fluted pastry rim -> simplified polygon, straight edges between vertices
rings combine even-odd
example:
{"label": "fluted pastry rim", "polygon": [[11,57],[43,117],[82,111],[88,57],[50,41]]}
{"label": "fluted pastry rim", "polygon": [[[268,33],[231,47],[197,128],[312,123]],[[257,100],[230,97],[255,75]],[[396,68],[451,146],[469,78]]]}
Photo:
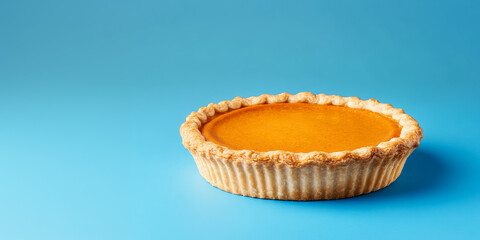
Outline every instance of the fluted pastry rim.
{"label": "fluted pastry rim", "polygon": [[[256,97],[243,98],[237,97],[230,101],[223,101],[217,104],[210,103],[207,107],[202,107],[196,112],[190,114],[180,128],[183,145],[193,154],[210,159],[220,159],[231,162],[270,163],[281,165],[285,164],[292,167],[298,167],[313,163],[334,165],[345,164],[349,161],[368,161],[375,157],[383,158],[416,148],[419,144],[423,137],[423,132],[417,121],[400,109],[388,104],[381,103],[376,99],[362,100],[356,97],[343,97],[335,95],[315,94],[307,92],[303,92],[294,95],[287,93],[275,95],[264,94]],[[363,147],[354,150],[329,153],[320,151],[305,153],[299,153],[279,150],[275,151],[262,152],[253,150],[234,150],[206,140],[200,131],[201,127],[217,114],[249,106],[272,103],[307,103],[342,106],[373,111],[390,117],[397,121],[402,128],[400,136],[380,143],[376,146]]]}

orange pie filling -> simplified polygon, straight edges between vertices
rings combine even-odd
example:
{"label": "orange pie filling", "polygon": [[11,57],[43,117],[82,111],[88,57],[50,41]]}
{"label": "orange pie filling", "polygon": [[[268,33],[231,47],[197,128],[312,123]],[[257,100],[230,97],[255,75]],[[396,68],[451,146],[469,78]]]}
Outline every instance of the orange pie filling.
{"label": "orange pie filling", "polygon": [[203,135],[207,140],[234,150],[254,150],[264,152],[268,151],[281,150],[299,153],[317,151],[330,152],[347,151],[369,146],[376,146],[380,143],[400,136],[401,128],[397,121],[385,115],[362,109],[356,109],[347,107],[306,103],[276,103],[259,105],[242,108],[218,115],[204,125],[201,131]]}

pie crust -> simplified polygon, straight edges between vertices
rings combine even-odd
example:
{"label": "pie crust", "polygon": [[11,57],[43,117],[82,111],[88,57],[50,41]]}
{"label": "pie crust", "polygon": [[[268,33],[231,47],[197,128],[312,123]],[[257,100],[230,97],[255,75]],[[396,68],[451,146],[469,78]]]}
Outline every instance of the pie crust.
{"label": "pie crust", "polygon": [[[230,101],[223,101],[217,104],[210,104],[190,114],[180,128],[180,132],[184,145],[191,153],[202,176],[214,186],[231,193],[259,198],[290,200],[320,200],[345,198],[368,193],[386,187],[398,178],[408,157],[419,144],[423,136],[423,132],[418,123],[401,109],[394,108],[389,104],[383,104],[373,99],[364,101],[354,97],[342,97],[334,95],[316,94],[304,92],[294,95],[284,93],[277,95],[269,95],[265,94],[257,97],[244,98],[238,97]],[[284,151],[274,151],[262,152],[251,150],[234,150],[205,140],[200,130],[203,125],[212,119],[215,115],[244,107],[272,103],[307,103],[333,105],[370,110],[390,117],[398,122],[401,128],[400,136],[381,143],[376,146],[363,147],[354,150],[329,153],[317,151],[306,153],[299,153]]]}

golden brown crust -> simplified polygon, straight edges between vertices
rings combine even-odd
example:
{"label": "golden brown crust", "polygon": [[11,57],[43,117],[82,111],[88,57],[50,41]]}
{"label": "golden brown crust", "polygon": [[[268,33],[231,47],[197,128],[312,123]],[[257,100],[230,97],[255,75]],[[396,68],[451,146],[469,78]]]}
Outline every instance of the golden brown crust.
{"label": "golden brown crust", "polygon": [[401,172],[407,158],[414,149],[409,150],[382,158],[374,157],[368,161],[351,161],[345,165],[329,165],[312,163],[298,167],[291,167],[285,164],[281,165],[270,162],[265,163],[237,162],[213,158],[209,159],[192,153],[200,173],[210,184],[231,193],[259,198],[303,201],[337,199],[351,197],[369,193],[387,186],[397,179]]}
{"label": "golden brown crust", "polygon": [[[370,99],[365,101],[355,97],[342,97],[334,95],[329,95],[321,94],[317,95],[306,92],[293,95],[285,93],[277,95],[270,95],[266,94],[256,97],[245,98],[237,97],[230,101],[223,101],[217,104],[210,104],[206,107],[202,107],[196,112],[192,112],[187,118],[180,128],[180,133],[182,137],[184,146],[193,154],[206,159],[220,159],[234,164],[239,162],[244,163],[272,163],[276,165],[287,165],[291,167],[299,167],[311,164],[345,165],[350,161],[368,161],[374,158],[383,158],[412,150],[418,146],[423,136],[422,130],[419,126],[418,122],[408,115],[401,109],[394,108],[389,104],[383,104],[374,99]],[[217,113],[222,113],[243,107],[262,104],[279,103],[299,103],[297,102],[320,104],[329,104],[369,110],[375,112],[388,116],[399,122],[399,124],[402,128],[400,137],[389,140],[373,147],[364,147],[351,151],[347,151],[328,153],[319,151],[307,153],[298,153],[283,151],[277,151],[261,152],[250,150],[232,150],[214,143],[206,141],[200,131],[201,126],[209,121]]]}

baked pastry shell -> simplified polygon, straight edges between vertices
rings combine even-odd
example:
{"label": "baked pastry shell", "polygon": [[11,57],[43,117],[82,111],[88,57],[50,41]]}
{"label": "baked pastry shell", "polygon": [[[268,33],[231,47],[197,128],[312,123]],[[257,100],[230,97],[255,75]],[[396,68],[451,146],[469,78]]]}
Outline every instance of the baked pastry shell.
{"label": "baked pastry shell", "polygon": [[[334,95],[316,94],[304,92],[294,95],[286,93],[275,95],[269,95],[265,94],[257,97],[244,98],[238,97],[230,101],[223,101],[217,104],[210,104],[190,114],[180,128],[183,144],[191,153],[202,176],[212,185],[228,192],[251,197],[288,200],[320,200],[346,198],[371,192],[387,186],[398,178],[408,157],[419,144],[423,136],[423,132],[418,123],[401,109],[394,108],[389,104],[384,104],[372,99],[364,101],[354,97],[342,97]],[[399,137],[393,138],[376,146],[363,147],[355,150],[329,153],[318,151],[306,153],[299,153],[284,151],[274,151],[262,152],[251,150],[234,150],[205,140],[200,131],[201,127],[219,113],[223,113],[244,107],[272,103],[305,103],[333,105],[370,110],[390,117],[398,122],[402,129]]]}

